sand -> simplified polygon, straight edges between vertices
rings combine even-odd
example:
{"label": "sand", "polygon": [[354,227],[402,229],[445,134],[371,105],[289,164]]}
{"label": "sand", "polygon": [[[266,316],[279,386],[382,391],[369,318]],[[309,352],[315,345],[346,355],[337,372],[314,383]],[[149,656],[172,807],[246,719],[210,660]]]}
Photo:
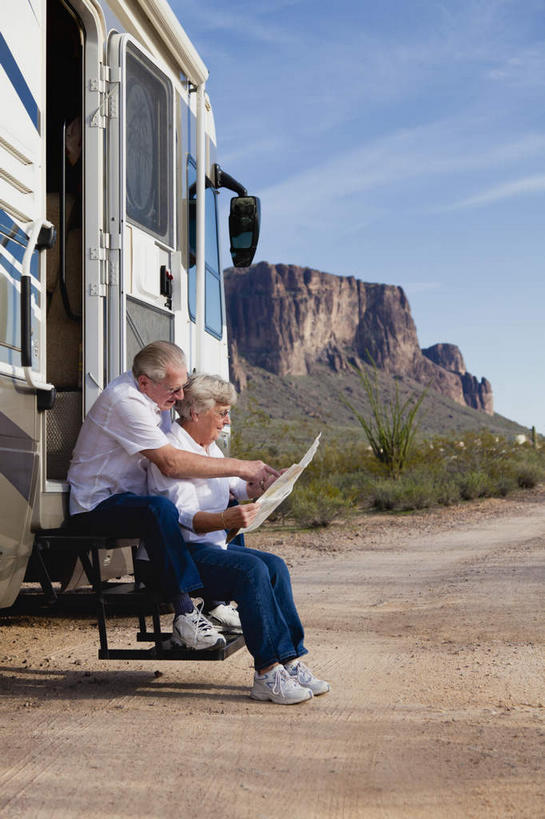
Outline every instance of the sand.
{"label": "sand", "polygon": [[[93,618],[0,617],[0,815],[4,817],[219,817],[223,819],[305,817],[545,817],[545,605],[545,492],[536,489],[521,496],[402,516],[364,515],[318,531],[293,532],[286,528],[262,529],[250,537],[248,544],[280,553],[291,567],[296,600],[306,629],[309,666],[332,684],[331,692],[302,705],[284,707],[248,699],[252,660],[245,649],[220,663],[99,662]],[[134,640],[135,627],[129,619],[116,619],[111,629],[112,642],[123,646]]]}

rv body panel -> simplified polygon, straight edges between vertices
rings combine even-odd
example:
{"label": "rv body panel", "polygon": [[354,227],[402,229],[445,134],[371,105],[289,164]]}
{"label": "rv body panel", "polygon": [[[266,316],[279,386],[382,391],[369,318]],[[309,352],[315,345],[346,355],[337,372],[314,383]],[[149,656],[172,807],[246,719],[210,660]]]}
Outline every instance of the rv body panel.
{"label": "rv body panel", "polygon": [[[3,3],[2,30],[0,37],[0,81],[3,116],[0,138],[0,605],[10,605],[18,592],[32,547],[30,524],[36,500],[41,428],[36,411],[36,392],[28,384],[25,374],[21,343],[21,292],[24,261],[32,250],[29,246],[31,227],[43,217],[45,190],[44,155],[44,121],[43,117],[45,90],[42,68],[45,49],[44,4],[37,2],[22,4],[14,0]],[[30,261],[31,367],[37,379],[43,378],[44,356],[43,298],[41,282],[43,264],[39,253],[33,252]]]}
{"label": "rv body panel", "polygon": [[[212,109],[203,88],[209,73],[166,0],[5,0],[0,39],[0,90],[2,101],[0,136],[0,608],[11,605],[23,580],[35,530],[59,526],[66,517],[68,504],[66,477],[71,451],[83,418],[110,379],[128,367],[138,348],[157,338],[171,339],[186,351],[190,372],[197,366],[228,378],[226,323],[218,249],[217,194],[209,185],[216,156],[216,137]],[[24,368],[20,286],[26,263],[31,293],[31,365]],[[32,239],[43,222],[51,222],[58,232],[54,248],[33,249]],[[54,385],[58,396],[52,409],[39,409],[37,386]],[[198,165],[207,189],[190,188]],[[198,275],[202,292],[201,319],[195,309]],[[205,131],[200,149],[197,142],[197,119]]]}

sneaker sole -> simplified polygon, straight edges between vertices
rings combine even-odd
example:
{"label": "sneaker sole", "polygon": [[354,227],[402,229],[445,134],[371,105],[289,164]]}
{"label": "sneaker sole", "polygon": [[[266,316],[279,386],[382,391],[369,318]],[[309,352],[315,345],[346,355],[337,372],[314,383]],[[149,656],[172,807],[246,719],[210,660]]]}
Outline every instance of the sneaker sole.
{"label": "sneaker sole", "polygon": [[318,691],[311,689],[313,693],[313,696],[319,696],[329,692],[331,691],[329,684],[328,687],[322,690]]}
{"label": "sneaker sole", "polygon": [[216,630],[222,633],[237,634],[242,634],[243,632],[242,628],[235,626],[231,626],[221,623],[213,618],[209,618],[209,620],[212,624]]}
{"label": "sneaker sole", "polygon": [[307,702],[313,698],[313,694],[311,690],[307,689],[309,696],[299,699],[273,698],[275,697],[265,694],[261,694],[250,692],[249,697],[254,700],[264,702],[266,701],[284,705],[299,704],[303,702]]}
{"label": "sneaker sole", "polygon": [[199,652],[200,651],[212,650],[226,647],[226,640],[222,638],[217,640],[215,644],[203,646],[194,646],[186,644],[182,642],[176,642],[171,639],[166,643],[169,643],[171,648],[180,648]]}

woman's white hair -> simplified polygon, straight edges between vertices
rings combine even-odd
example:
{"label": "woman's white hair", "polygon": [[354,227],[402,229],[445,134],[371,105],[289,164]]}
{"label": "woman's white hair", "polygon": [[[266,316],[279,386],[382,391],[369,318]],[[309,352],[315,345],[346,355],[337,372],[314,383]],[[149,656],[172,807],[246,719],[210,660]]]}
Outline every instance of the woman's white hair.
{"label": "woman's white hair", "polygon": [[234,386],[217,375],[195,374],[190,377],[184,387],[184,398],[176,403],[176,409],[183,421],[191,420],[192,411],[197,414],[204,412],[218,404],[232,406],[236,403],[237,397]]}
{"label": "woman's white hair", "polygon": [[155,341],[142,348],[135,356],[133,362],[132,370],[133,374],[136,379],[141,375],[145,375],[153,381],[162,381],[166,376],[166,371],[169,367],[177,369],[186,368],[186,362],[185,355],[181,349],[176,345],[170,342],[164,341]]}

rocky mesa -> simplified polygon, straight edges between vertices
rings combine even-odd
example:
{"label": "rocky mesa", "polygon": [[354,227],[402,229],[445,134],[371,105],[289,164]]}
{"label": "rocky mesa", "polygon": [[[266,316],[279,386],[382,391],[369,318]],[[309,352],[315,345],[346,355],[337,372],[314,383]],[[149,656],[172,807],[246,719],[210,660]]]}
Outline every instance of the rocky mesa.
{"label": "rocky mesa", "polygon": [[467,372],[461,352],[456,345],[441,343],[423,350],[419,346],[417,332],[406,295],[400,286],[364,282],[351,276],[345,277],[293,265],[260,262],[248,268],[230,268],[225,271],[225,291],[230,347],[232,378],[243,389],[245,385],[244,360],[277,375],[307,375],[315,362],[324,362],[337,371],[372,358],[378,367],[393,376],[408,377],[446,395],[458,403],[493,414],[493,398],[491,384],[484,378],[479,379]]}

